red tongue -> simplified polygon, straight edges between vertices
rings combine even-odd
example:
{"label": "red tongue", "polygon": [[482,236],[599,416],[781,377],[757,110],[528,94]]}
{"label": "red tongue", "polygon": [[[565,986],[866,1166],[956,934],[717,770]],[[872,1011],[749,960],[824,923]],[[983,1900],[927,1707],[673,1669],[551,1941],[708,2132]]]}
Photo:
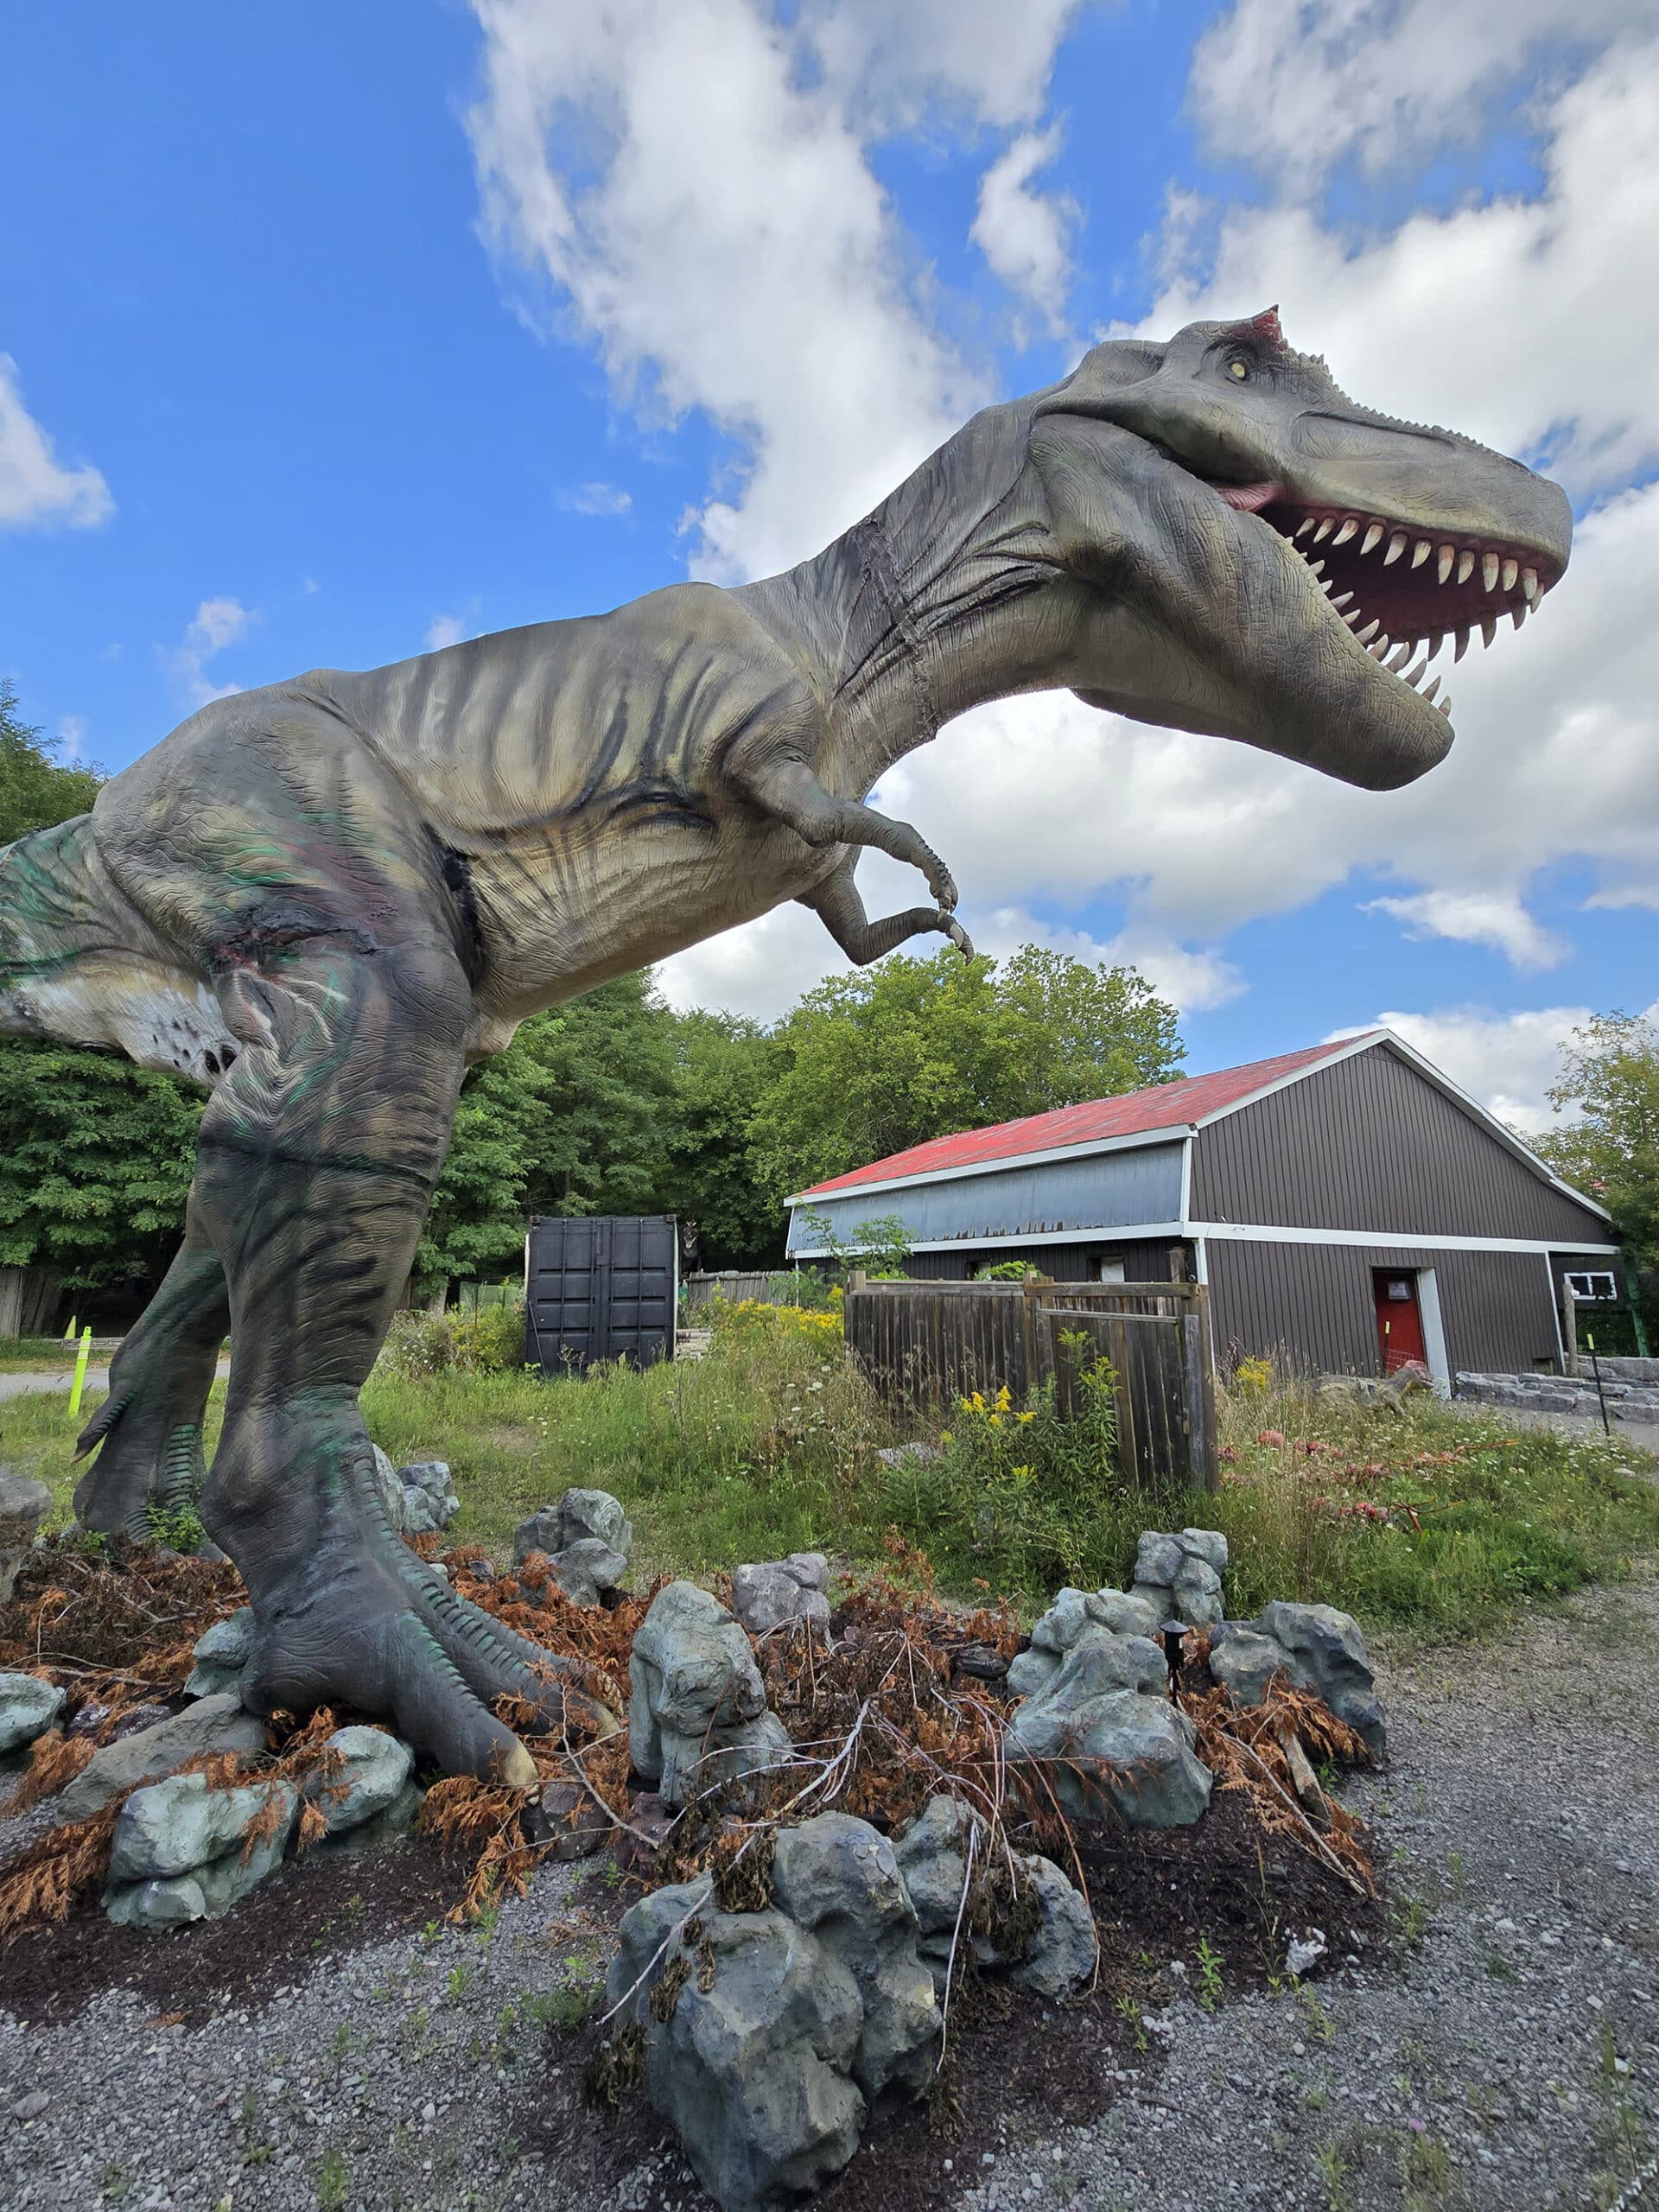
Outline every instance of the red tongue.
{"label": "red tongue", "polygon": [[1269,482],[1253,485],[1217,484],[1212,486],[1226,504],[1236,510],[1252,512],[1258,512],[1281,496],[1282,487],[1275,483]]}

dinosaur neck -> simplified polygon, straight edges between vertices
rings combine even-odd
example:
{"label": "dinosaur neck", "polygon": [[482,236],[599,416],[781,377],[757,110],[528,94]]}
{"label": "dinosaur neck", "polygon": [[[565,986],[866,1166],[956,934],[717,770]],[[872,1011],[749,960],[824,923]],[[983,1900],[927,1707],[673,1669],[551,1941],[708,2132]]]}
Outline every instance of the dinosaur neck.
{"label": "dinosaur neck", "polygon": [[[988,700],[1064,683],[1066,582],[1057,566],[1041,489],[1026,459],[1029,402],[988,409],[934,454],[867,518],[800,568],[743,589],[756,611],[804,662],[830,712],[829,757],[818,764],[825,785],[846,796],[863,796],[895,760],[931,739],[945,721]],[[1033,623],[1028,601],[1039,591],[1055,601],[1055,620]]]}

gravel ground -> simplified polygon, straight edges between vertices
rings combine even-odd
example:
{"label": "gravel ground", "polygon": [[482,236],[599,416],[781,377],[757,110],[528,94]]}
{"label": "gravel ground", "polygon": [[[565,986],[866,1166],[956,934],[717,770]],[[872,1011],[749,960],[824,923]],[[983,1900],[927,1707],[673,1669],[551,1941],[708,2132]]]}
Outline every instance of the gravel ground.
{"label": "gravel ground", "polygon": [[[1213,2012],[1182,1999],[1147,2019],[1148,2051],[1103,2088],[1101,2118],[1059,2130],[1033,2112],[1011,2111],[890,2193],[892,2208],[1074,2206],[1093,2212],[1198,2212],[1201,2206],[1535,2212],[1606,2205],[1646,2152],[1659,2091],[1654,2047],[1659,1968],[1654,1739],[1659,1715],[1659,1582],[1580,1598],[1557,1618],[1535,1617],[1491,1649],[1382,1659],[1395,1749],[1392,1771],[1349,1786],[1394,1852],[1405,1947],[1395,1963],[1344,1966],[1299,1990],[1224,2001]],[[549,2142],[546,2013],[562,1989],[600,1972],[607,1944],[598,1878],[550,1867],[490,1933],[419,1930],[327,1957],[196,2026],[168,2023],[153,1993],[109,1989],[64,2025],[26,2024],[3,2009],[6,1961],[0,1953],[0,2202],[16,2212],[120,2202],[153,2212],[537,2206],[545,2212],[697,2212],[707,2202],[671,2152],[595,2152],[596,2123]],[[1063,2010],[1037,2032],[1066,2034]]]}

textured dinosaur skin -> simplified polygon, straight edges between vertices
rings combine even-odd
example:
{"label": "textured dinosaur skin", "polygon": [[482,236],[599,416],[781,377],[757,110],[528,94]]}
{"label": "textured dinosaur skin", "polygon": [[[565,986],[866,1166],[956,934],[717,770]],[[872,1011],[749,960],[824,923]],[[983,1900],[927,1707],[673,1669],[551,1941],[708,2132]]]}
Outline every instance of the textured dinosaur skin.
{"label": "textured dinosaur skin", "polygon": [[[244,1696],[258,1711],[336,1702],[383,1715],[446,1768],[530,1779],[528,1755],[490,1707],[505,1692],[560,1708],[557,1663],[461,1601],[384,1523],[357,1399],[406,1281],[468,1060],[501,1048],[524,1015],[795,899],[860,963],[929,931],[967,947],[950,872],[915,831],[863,804],[884,770],[978,701],[1056,686],[1138,720],[1239,740],[1377,790],[1422,774],[1452,741],[1445,710],[1383,662],[1529,610],[1566,569],[1571,520],[1556,487],[1467,440],[1378,416],[1344,398],[1319,362],[1290,352],[1272,312],[1239,325],[1193,325],[1166,345],[1104,344],[1055,388],[981,413],[867,518],[795,570],[737,590],[677,583],[607,614],[502,632],[362,675],[327,671],[213,702],[101,791],[92,815],[0,851],[0,1032],[110,1046],[208,1086],[183,1249],[116,1361],[76,1507],[91,1527],[142,1530],[148,1505],[199,1492],[203,1522],[245,1575],[257,1630]],[[867,845],[919,869],[929,903],[871,922],[853,880]],[[203,1483],[200,1432],[216,1351],[229,1325],[234,1352],[221,1444]]]}

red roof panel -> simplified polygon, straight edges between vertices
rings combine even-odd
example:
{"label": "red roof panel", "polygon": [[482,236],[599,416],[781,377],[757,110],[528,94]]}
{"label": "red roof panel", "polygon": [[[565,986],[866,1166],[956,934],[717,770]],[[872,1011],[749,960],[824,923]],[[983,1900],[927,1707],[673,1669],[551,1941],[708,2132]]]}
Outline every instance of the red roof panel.
{"label": "red roof panel", "polygon": [[1185,1078],[928,1141],[813,1185],[798,1196],[829,1195],[903,1178],[918,1177],[1190,1124],[1204,1119],[1353,1046],[1350,1037],[1200,1077]]}

